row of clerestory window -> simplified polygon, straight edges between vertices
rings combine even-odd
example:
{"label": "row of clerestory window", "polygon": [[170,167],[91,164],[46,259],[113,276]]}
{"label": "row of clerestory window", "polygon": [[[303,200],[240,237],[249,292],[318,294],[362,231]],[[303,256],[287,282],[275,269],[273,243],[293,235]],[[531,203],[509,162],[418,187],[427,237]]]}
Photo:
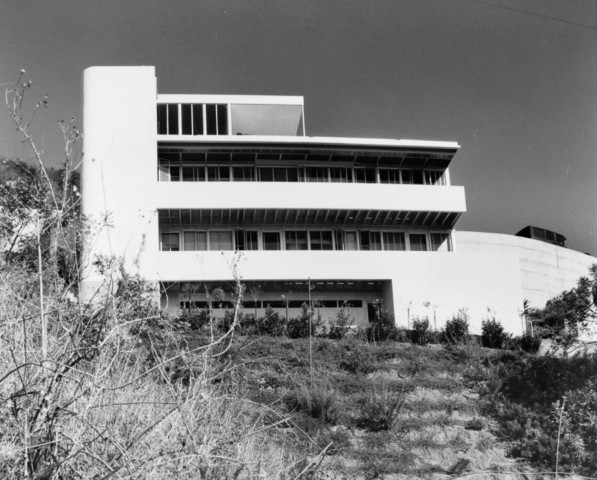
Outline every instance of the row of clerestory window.
{"label": "row of clerestory window", "polygon": [[239,230],[185,230],[179,231],[166,231],[161,233],[161,242],[160,247],[162,251],[214,251],[283,250],[319,250],[410,251],[452,251],[451,237],[449,233],[441,232],[424,232],[410,233],[391,231],[373,231],[367,230],[355,231],[309,230],[267,231]]}
{"label": "row of clerestory window", "polygon": [[394,168],[352,167],[287,166],[283,167],[259,166],[187,166],[173,165],[162,163],[159,167],[159,181],[184,182],[226,181],[245,182],[249,181],[272,182],[302,182],[365,183],[408,184],[429,185],[446,185],[445,172],[438,170]]}
{"label": "row of clerestory window", "polygon": [[162,135],[228,135],[229,131],[228,116],[228,105],[224,104],[180,104],[173,103],[169,104],[157,104],[157,134]]}

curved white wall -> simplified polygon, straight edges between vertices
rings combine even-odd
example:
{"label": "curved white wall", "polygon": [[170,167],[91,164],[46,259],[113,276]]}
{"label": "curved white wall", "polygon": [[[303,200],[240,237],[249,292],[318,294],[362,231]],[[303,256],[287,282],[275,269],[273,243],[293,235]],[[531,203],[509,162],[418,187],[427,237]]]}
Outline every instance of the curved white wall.
{"label": "curved white wall", "polygon": [[589,267],[597,262],[597,258],[583,253],[536,240],[504,234],[477,232],[455,231],[454,235],[458,252],[467,253],[516,254],[519,259],[523,298],[528,299],[532,307],[542,308],[548,300],[559,294],[563,291],[574,287],[581,276],[587,276]]}

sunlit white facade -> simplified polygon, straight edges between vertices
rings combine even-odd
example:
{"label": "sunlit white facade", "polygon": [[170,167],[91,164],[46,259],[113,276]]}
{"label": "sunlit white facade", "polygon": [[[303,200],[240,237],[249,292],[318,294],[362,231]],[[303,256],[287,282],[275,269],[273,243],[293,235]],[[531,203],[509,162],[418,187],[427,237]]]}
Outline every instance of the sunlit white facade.
{"label": "sunlit white facade", "polygon": [[206,289],[231,286],[234,268],[247,288],[244,307],[251,310],[271,306],[292,317],[311,293],[323,318],[333,318],[344,305],[356,324],[365,324],[378,301],[394,312],[398,323],[407,327],[415,318],[426,317],[438,328],[462,307],[468,309],[475,332],[489,307],[512,333],[521,333],[523,326],[519,313],[522,303],[520,268],[517,254],[461,253],[452,230],[466,209],[464,187],[450,184],[449,166],[460,146],[455,142],[315,137],[306,136],[303,97],[216,95],[159,95],[154,67],[91,67],[84,72],[85,163],[82,172],[83,213],[93,219],[108,220],[109,225],[86,243],[88,266],[81,287],[82,298],[91,299],[104,282],[95,260],[108,255],[122,256],[128,268],[161,285],[161,306],[173,313],[204,303]]}

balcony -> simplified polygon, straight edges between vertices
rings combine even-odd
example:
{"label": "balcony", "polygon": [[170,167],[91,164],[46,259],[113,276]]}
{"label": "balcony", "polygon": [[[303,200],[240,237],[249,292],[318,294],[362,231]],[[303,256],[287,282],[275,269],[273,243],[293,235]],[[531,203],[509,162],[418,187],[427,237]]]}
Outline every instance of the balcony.
{"label": "balcony", "polygon": [[[297,221],[298,213],[294,215],[294,211],[311,211],[326,221],[338,221],[337,211],[346,212],[341,221],[348,224],[351,220],[364,222],[370,217],[384,225],[406,221],[406,217],[420,214],[431,217],[440,217],[444,214],[453,214],[456,218],[466,211],[464,187],[413,185],[369,184],[252,182],[161,182],[156,185],[156,203],[158,209],[195,209],[205,211],[234,211],[234,215],[241,215],[246,219],[247,212],[268,211],[277,219],[290,217],[291,221]],[[402,212],[405,218],[396,218],[394,214]]]}

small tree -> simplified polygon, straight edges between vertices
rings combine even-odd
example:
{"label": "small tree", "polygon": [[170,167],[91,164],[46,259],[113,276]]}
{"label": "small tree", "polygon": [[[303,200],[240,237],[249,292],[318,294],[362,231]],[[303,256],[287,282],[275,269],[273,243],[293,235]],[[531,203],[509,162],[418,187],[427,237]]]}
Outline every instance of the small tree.
{"label": "small tree", "polygon": [[453,344],[465,342],[468,338],[469,332],[469,317],[467,309],[460,309],[451,319],[447,321],[444,330],[444,337],[446,341]]}
{"label": "small tree", "polygon": [[414,343],[420,345],[426,345],[430,342],[429,320],[426,318],[420,318],[422,319],[415,318],[413,322],[413,326],[411,334],[411,338]]}
{"label": "small tree", "polygon": [[482,335],[481,340],[484,347],[501,349],[507,337],[501,324],[495,317],[496,316],[492,315],[482,321]]}
{"label": "small tree", "polygon": [[370,321],[366,331],[367,337],[369,341],[378,341],[395,340],[399,334],[395,322],[394,315],[383,308],[383,302],[379,301],[374,302],[375,310],[375,314],[373,319],[369,319]]}
{"label": "small tree", "polygon": [[588,277],[581,277],[574,288],[568,290],[548,301],[544,309],[535,312],[537,326],[541,328],[544,337],[551,338],[557,348],[561,348],[566,352],[577,339],[580,333],[588,327],[590,323],[597,321],[597,264],[590,267]]}

